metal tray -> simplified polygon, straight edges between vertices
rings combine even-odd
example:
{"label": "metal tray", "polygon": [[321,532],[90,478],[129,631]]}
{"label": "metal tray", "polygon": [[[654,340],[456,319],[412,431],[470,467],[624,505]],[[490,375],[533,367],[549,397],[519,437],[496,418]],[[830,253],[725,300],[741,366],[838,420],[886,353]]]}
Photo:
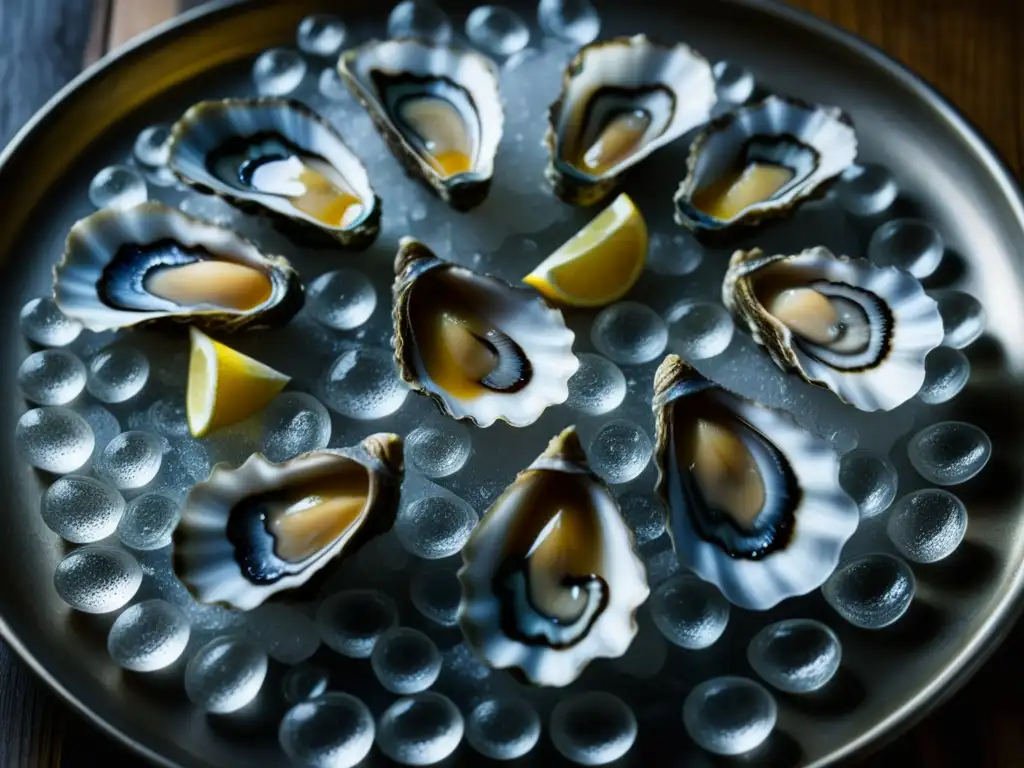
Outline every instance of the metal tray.
{"label": "metal tray", "polygon": [[[845,108],[858,123],[861,159],[891,167],[901,185],[895,211],[936,221],[948,245],[943,267],[928,287],[954,285],[979,297],[989,313],[988,333],[968,349],[973,373],[967,388],[954,402],[930,411],[928,421],[949,415],[979,424],[993,438],[994,456],[982,476],[956,489],[971,513],[967,538],[955,555],[936,565],[915,568],[919,592],[908,616],[889,629],[869,633],[830,619],[844,646],[844,665],[826,697],[781,697],[777,732],[748,761],[758,765],[824,765],[862,752],[912,723],[958,687],[990,654],[1017,617],[1022,586],[1024,388],[1024,269],[1019,256],[1024,237],[1024,200],[999,158],[956,111],[918,79],[864,43],[802,13],[756,0],[711,0],[671,8],[651,0],[638,0],[624,9],[604,6],[602,36],[655,30],[658,38],[686,40],[711,59],[736,61],[754,71],[762,87]],[[368,24],[380,35],[386,10],[376,3],[325,0],[234,0],[184,15],[87,71],[50,101],[0,156],[0,188],[7,190],[0,238],[6,318],[3,353],[9,375],[1,377],[0,439],[6,459],[0,479],[9,496],[0,549],[0,629],[6,639],[50,685],[100,727],[157,763],[172,766],[271,765],[283,762],[272,736],[280,709],[268,702],[266,718],[208,718],[190,707],[181,690],[180,673],[145,677],[121,672],[107,657],[104,640],[109,619],[84,617],[67,610],[52,588],[52,570],[66,549],[36,514],[44,480],[15,457],[14,426],[24,407],[12,376],[28,349],[18,330],[17,311],[25,301],[48,291],[49,274],[71,222],[88,212],[84,191],[94,171],[129,154],[132,138],[147,124],[173,119],[190,102],[217,93],[217,84],[245,77],[252,58],[267,46],[293,44],[296,25],[308,12],[342,12],[358,38]],[[678,707],[703,665],[730,665],[745,675],[745,641],[762,621],[743,617],[734,639],[702,655],[681,656],[671,666],[680,676],[663,714],[644,714],[638,742],[621,764],[703,765],[709,759],[682,734]],[[779,614],[835,618],[817,593]],[[551,764],[560,759],[546,738],[524,763]],[[446,0],[444,6],[458,26],[476,3]],[[872,229],[862,222],[845,234],[862,250]],[[448,764],[480,765],[480,757],[463,747]],[[533,17],[534,3],[513,2],[525,18]],[[661,684],[661,676],[640,686],[647,690]],[[875,433],[885,433],[885,423],[874,420]],[[375,751],[368,764],[387,762]],[[897,440],[891,455],[906,453]],[[891,448],[895,434],[880,441]]]}

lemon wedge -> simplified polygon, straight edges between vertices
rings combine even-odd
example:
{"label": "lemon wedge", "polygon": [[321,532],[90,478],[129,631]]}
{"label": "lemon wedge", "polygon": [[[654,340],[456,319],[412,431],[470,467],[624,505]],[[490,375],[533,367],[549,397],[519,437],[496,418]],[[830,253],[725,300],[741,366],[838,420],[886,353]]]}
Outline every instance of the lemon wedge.
{"label": "lemon wedge", "polygon": [[195,328],[190,328],[191,347],[186,402],[187,421],[193,437],[202,437],[217,429],[240,421],[259,411],[289,383],[289,377],[262,363],[215,341]]}
{"label": "lemon wedge", "polygon": [[601,307],[622,298],[638,280],[645,263],[648,247],[647,227],[640,212],[626,194],[620,194],[616,199],[569,240],[534,269],[522,280],[553,301],[575,307]]}

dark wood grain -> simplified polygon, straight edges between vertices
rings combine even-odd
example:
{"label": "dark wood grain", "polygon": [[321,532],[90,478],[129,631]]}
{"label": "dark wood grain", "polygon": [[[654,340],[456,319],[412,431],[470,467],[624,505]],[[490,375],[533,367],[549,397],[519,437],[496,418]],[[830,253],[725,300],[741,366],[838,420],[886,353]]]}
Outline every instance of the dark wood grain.
{"label": "dark wood grain", "polygon": [[[792,0],[793,4],[829,20],[870,41],[929,81],[980,128],[1019,176],[1024,174],[1024,0]],[[42,103],[77,73],[85,56],[93,4],[106,13],[94,26],[93,58],[111,44],[110,31],[142,29],[140,10],[148,0],[0,0],[0,145],[4,144]],[[1024,668],[1017,659],[1024,644],[1024,628],[1022,624],[976,677],[951,700],[908,733],[862,763],[873,766],[927,766],[931,768],[1015,768],[1024,764]],[[4,645],[0,644],[0,768],[77,768],[114,763],[134,765],[139,763],[58,702]],[[120,27],[111,24],[117,3],[123,3]],[[181,0],[181,6],[197,5],[197,0]],[[155,22],[166,12],[152,14]]]}

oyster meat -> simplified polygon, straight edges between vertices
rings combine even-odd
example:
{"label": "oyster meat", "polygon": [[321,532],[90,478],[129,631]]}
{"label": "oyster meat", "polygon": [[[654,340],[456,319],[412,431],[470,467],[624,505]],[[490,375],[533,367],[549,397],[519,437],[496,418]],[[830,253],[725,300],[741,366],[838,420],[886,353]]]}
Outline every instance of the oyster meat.
{"label": "oyster meat", "polygon": [[918,280],[908,273],[893,267],[878,267],[863,259],[842,258],[818,246],[794,255],[765,255],[758,249],[734,252],[723,285],[723,303],[750,328],[753,337],[783,370],[792,370],[811,383],[826,387],[846,402],[864,411],[891,410],[916,395],[925,379],[925,356],[943,341],[943,323],[936,302],[927,295]]}
{"label": "oyster meat", "polygon": [[545,140],[551,157],[546,173],[558,197],[570,204],[594,205],[613,192],[624,172],[661,147],[708,120],[716,99],[715,80],[708,61],[684,44],[664,45],[650,41],[645,35],[637,35],[592,43],[580,49],[565,71],[561,95],[549,109],[549,126]]}
{"label": "oyster meat", "polygon": [[668,509],[668,527],[679,561],[703,579],[716,585],[730,602],[747,609],[766,610],[789,597],[805,594],[820,586],[834,570],[845,542],[853,535],[859,522],[858,508],[839,485],[839,459],[830,442],[799,427],[787,414],[769,409],[728,392],[707,379],[674,354],[664,359],[655,376],[656,458],[659,470],[657,489]]}
{"label": "oyster meat", "polygon": [[561,312],[551,307],[533,290],[515,287],[498,278],[480,274],[437,257],[426,246],[410,238],[403,238],[396,258],[393,313],[396,362],[403,380],[434,398],[444,412],[457,419],[467,419],[484,428],[501,419],[516,427],[533,423],[548,406],[563,403],[568,397],[568,381],[580,364],[572,350],[574,333],[566,327]]}
{"label": "oyster meat", "polygon": [[209,100],[192,106],[172,127],[169,166],[182,181],[204,193],[219,195],[246,212],[268,214],[285,233],[304,244],[315,246],[334,245],[357,251],[368,247],[378,236],[381,205],[372,188],[365,167],[329,123],[300,102],[277,98]]}
{"label": "oyster meat", "polygon": [[464,564],[458,574],[462,589],[458,620],[469,645],[493,668],[515,668],[531,683],[550,686],[567,686],[596,658],[617,658],[626,652],[637,631],[635,613],[649,595],[645,568],[634,551],[633,539],[611,491],[589,467],[574,427],[553,438],[545,452],[520,474],[478,523],[462,552]]}
{"label": "oyster meat", "polygon": [[372,537],[389,529],[395,517],[403,471],[402,442],[398,434],[372,434],[354,448],[317,450],[276,465],[257,453],[236,469],[218,464],[207,480],[196,485],[188,495],[173,540],[173,565],[177,576],[199,602],[221,604],[245,611],[254,608],[276,593],[304,586],[330,563],[348,555]]}
{"label": "oyster meat", "polygon": [[494,170],[494,162],[503,129],[504,116],[498,89],[498,74],[492,61],[477,53],[423,40],[407,38],[384,41],[371,41],[340,56],[338,71],[357,100],[363,105],[395,156],[410,174],[425,181],[447,204],[464,212],[482,203],[488,194]]}
{"label": "oyster meat", "polygon": [[161,203],[144,203],[128,209],[104,209],[75,223],[67,238],[63,257],[54,270],[54,296],[60,310],[94,332],[165,320],[187,322],[208,329],[228,331],[284,325],[303,306],[304,296],[299,277],[285,257],[265,255],[251,242],[222,227],[192,218]]}
{"label": "oyster meat", "polygon": [[676,221],[704,239],[723,238],[770,219],[792,214],[800,204],[824,194],[830,184],[853,163],[857,153],[857,138],[850,118],[838,108],[819,106],[788,98],[771,96],[760,102],[739,107],[715,120],[703,129],[690,148],[686,175],[675,196]]}

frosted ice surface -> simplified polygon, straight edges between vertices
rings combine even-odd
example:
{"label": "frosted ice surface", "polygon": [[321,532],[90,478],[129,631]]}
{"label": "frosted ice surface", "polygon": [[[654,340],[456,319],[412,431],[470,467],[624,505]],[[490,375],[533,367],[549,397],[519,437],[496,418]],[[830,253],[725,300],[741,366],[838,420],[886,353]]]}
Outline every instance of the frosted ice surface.
{"label": "frosted ice surface", "polygon": [[855,626],[867,629],[880,629],[897,621],[905,614],[913,599],[916,587],[914,576],[907,564],[898,558],[884,554],[871,554],[840,564],[822,587],[822,593],[827,601],[840,616]]}
{"label": "frosted ice surface", "polygon": [[666,527],[666,509],[660,498],[656,494],[643,491],[633,491],[624,495],[619,501],[623,517],[633,532],[637,545],[642,545],[655,540],[664,534]]}
{"label": "frosted ice surface", "polygon": [[118,535],[122,543],[135,550],[149,550],[161,548],[171,543],[171,538],[180,518],[181,513],[179,502],[162,493],[146,493],[135,498],[127,506],[117,526]]}
{"label": "frosted ice surface", "polygon": [[178,659],[186,648],[190,635],[190,627],[187,617],[180,609],[162,600],[154,599],[141,602],[128,608],[117,618],[109,631],[107,644],[110,657],[122,668],[138,672],[149,672],[167,667]]}
{"label": "frosted ice surface", "polygon": [[733,336],[734,324],[731,316],[722,304],[700,301],[686,300],[672,307],[667,314],[669,340],[668,345],[671,350],[688,362],[713,357],[725,351]]}
{"label": "frosted ice surface", "polygon": [[473,44],[487,52],[499,56],[509,56],[523,50],[529,41],[529,30],[524,21],[513,11],[506,7],[498,5],[484,5],[476,8],[468,16],[465,27],[466,35]]}
{"label": "frosted ice surface", "polygon": [[73,543],[86,543],[99,541],[114,532],[125,511],[125,502],[120,493],[102,482],[86,476],[68,475],[57,479],[44,493],[41,504],[41,515],[45,524],[64,539]]}
{"label": "frosted ice surface", "polygon": [[969,379],[971,371],[970,362],[964,353],[959,350],[948,347],[938,347],[929,353],[925,361],[925,378],[918,395],[921,401],[928,404],[938,404],[953,399],[963,388]]}
{"label": "frosted ice surface", "polygon": [[537,13],[539,23],[545,34],[553,36],[570,43],[582,46],[596,39],[600,30],[601,19],[590,0],[540,0]]}
{"label": "frosted ice surface", "polygon": [[928,481],[938,485],[953,485],[965,482],[978,474],[988,462],[992,453],[992,443],[987,434],[976,426],[961,422],[947,421],[930,425],[917,432],[910,440],[907,447],[908,457],[918,473]]}
{"label": "frosted ice surface", "polygon": [[31,341],[42,346],[55,347],[65,346],[78,338],[83,328],[78,321],[67,318],[57,307],[54,301],[49,296],[30,300],[20,311],[19,322],[22,333]]}
{"label": "frosted ice surface", "polygon": [[150,368],[149,359],[139,350],[130,346],[118,344],[98,352],[89,362],[87,387],[90,394],[104,403],[119,403],[129,400],[141,392],[148,380]]}
{"label": "frosted ice surface", "polygon": [[461,742],[464,731],[464,721],[461,713],[452,701],[443,695],[432,692],[422,692],[396,701],[380,716],[377,727],[376,743],[380,750],[389,758],[404,765],[420,766],[431,765],[440,761],[452,754]]}
{"label": "frosted ice surface", "polygon": [[401,407],[409,392],[408,386],[398,377],[391,353],[381,349],[361,348],[348,350],[338,357],[328,370],[324,384],[324,390],[328,404],[340,413],[351,418],[361,420],[374,420],[390,415]]}
{"label": "frosted ice surface", "polygon": [[105,208],[126,209],[145,202],[148,196],[146,183],[140,172],[130,166],[115,165],[101,169],[92,180],[89,187],[89,198],[95,207],[101,209]]}
{"label": "frosted ice surface", "polygon": [[262,431],[261,450],[268,459],[274,462],[285,461],[305,452],[321,449],[327,446],[331,439],[332,424],[330,415],[322,403],[310,395],[300,392],[286,392],[276,397],[264,410]]}
{"label": "frosted ice surface", "polygon": [[889,458],[860,449],[844,456],[841,463],[839,479],[843,489],[858,506],[862,518],[869,518],[880,514],[889,508],[897,493],[898,473]]}
{"label": "frosted ice surface", "polygon": [[693,650],[705,648],[715,644],[725,631],[730,617],[730,605],[715,586],[689,573],[682,573],[656,586],[651,596],[650,609],[655,625],[669,641],[680,647]]}
{"label": "frosted ice surface", "polygon": [[611,483],[620,484],[628,482],[639,476],[650,462],[652,451],[651,441],[642,427],[632,422],[623,420],[614,420],[603,425],[593,439],[587,452],[591,465],[595,471]]}
{"label": "frosted ice surface", "polygon": [[352,768],[361,763],[373,746],[375,731],[373,716],[363,702],[350,694],[330,692],[297,704],[286,713],[279,727],[279,743],[293,765],[309,768]]}
{"label": "frosted ice surface", "polygon": [[683,721],[688,733],[699,746],[717,755],[738,755],[759,747],[774,729],[777,717],[777,706],[771,694],[760,684],[742,677],[719,677],[704,682],[692,689],[684,702]]}
{"label": "frosted ice surface", "polygon": [[82,417],[73,411],[61,406],[46,406],[28,411],[19,418],[15,433],[15,441],[23,458],[35,468],[57,474],[67,474],[81,468],[92,456],[95,440],[91,427]]}
{"label": "frosted ice surface", "polygon": [[625,376],[617,366],[605,357],[590,353],[582,353],[578,355],[580,365],[577,371],[569,380],[569,395],[566,402],[569,407],[588,415],[600,415],[613,410],[621,405],[627,394],[627,386]]}
{"label": "frosted ice surface", "polygon": [[344,44],[347,32],[344,22],[337,16],[329,14],[315,14],[306,17],[300,23],[297,29],[297,44],[300,50],[306,54],[325,57],[335,56]]}
{"label": "frosted ice surface", "polygon": [[137,561],[126,551],[112,547],[99,545],[87,545],[74,550],[63,558],[54,571],[54,584],[57,594],[73,609],[87,613],[100,614],[117,610],[127,604],[136,593],[142,581],[142,571]]}
{"label": "frosted ice surface", "polygon": [[703,249],[690,233],[668,235],[652,232],[649,238],[648,256],[646,266],[654,273],[666,276],[682,276],[691,274],[702,264],[704,253]]}
{"label": "frosted ice surface", "polygon": [[321,696],[326,690],[329,683],[329,672],[323,667],[313,664],[300,664],[288,670],[282,681],[282,692],[287,703],[294,704]]}
{"label": "frosted ice surface", "polygon": [[86,382],[86,370],[84,364],[71,352],[60,349],[47,349],[29,355],[23,362],[18,371],[18,384],[22,394],[27,400],[42,405],[63,405],[71,402],[84,390]]}
{"label": "frosted ice surface", "polygon": [[466,739],[477,752],[494,760],[513,760],[528,754],[535,746],[540,738],[541,728],[540,718],[536,711],[528,702],[516,697],[501,697],[487,699],[477,704],[467,718],[466,727]]}
{"label": "frosted ice surface", "polygon": [[184,677],[184,684],[187,695],[195,706],[210,713],[221,714],[233,712],[247,705],[255,698],[263,684],[268,666],[267,656],[249,641],[234,636],[223,636],[214,639],[198,650],[188,663]]}
{"label": "frosted ice surface", "polygon": [[920,563],[936,562],[952,554],[960,544],[967,530],[968,516],[964,505],[954,494],[938,489],[923,489],[907,495],[895,505],[887,525],[888,535],[899,551],[909,560]]}
{"label": "frosted ice surface", "polygon": [[406,436],[404,446],[404,455],[408,467],[428,477],[435,478],[447,477],[459,471],[466,463],[472,452],[469,429],[454,419],[436,419],[417,427]]}
{"label": "frosted ice surface", "polygon": [[951,290],[943,290],[934,294],[943,322],[945,333],[943,345],[957,349],[962,349],[977,340],[985,330],[987,319],[985,308],[977,298],[961,291]]}
{"label": "frosted ice surface", "polygon": [[433,685],[439,675],[442,661],[440,653],[432,640],[423,633],[409,627],[401,627],[389,631],[380,637],[371,654],[371,666],[379,682],[390,693],[405,695],[421,692]]}
{"label": "frosted ice surface", "polygon": [[394,38],[415,37],[428,40],[440,44],[447,44],[452,38],[452,26],[448,18],[432,0],[405,0],[394,6],[387,20],[387,32],[389,37]]}
{"label": "frosted ice surface", "polygon": [[459,552],[469,537],[477,521],[476,512],[465,502],[453,496],[443,495],[419,498],[401,509],[395,522],[394,529],[404,548],[411,554],[426,559],[440,559]]}
{"label": "frosted ice surface", "polygon": [[111,440],[101,455],[97,468],[98,475],[120,490],[138,489],[147,485],[157,476],[162,462],[164,445],[158,437],[147,432],[129,431],[121,434]]}
{"label": "frosted ice surface", "polygon": [[454,568],[443,565],[422,567],[410,580],[410,598],[414,606],[422,615],[441,626],[452,627],[456,625],[458,608],[461,597],[461,587]]}
{"label": "frosted ice surface", "polygon": [[652,361],[664,352],[668,341],[668,329],[664,320],[648,306],[634,301],[623,301],[606,308],[595,317],[591,331],[591,340],[597,350],[614,362],[625,365],[634,365]]}
{"label": "frosted ice surface", "polygon": [[853,164],[842,174],[836,188],[836,195],[841,205],[850,213],[860,216],[869,216],[878,214],[889,208],[897,197],[898,189],[896,181],[891,171],[883,166],[872,164]]}
{"label": "frosted ice surface", "polygon": [[763,680],[779,690],[789,693],[805,693],[820,689],[832,679],[839,667],[842,654],[839,640],[831,629],[817,621],[806,619],[789,619],[769,625],[755,635],[748,648],[748,660],[753,668]]}
{"label": "frosted ice surface", "polygon": [[306,295],[307,306],[311,315],[327,327],[339,330],[351,330],[365,323],[371,316],[377,304],[377,297],[373,284],[363,273],[348,268],[324,273],[313,280],[307,288]]}
{"label": "frosted ice surface", "polygon": [[269,49],[259,55],[253,65],[252,75],[254,84],[258,92],[264,96],[284,96],[295,90],[301,83],[307,71],[306,60],[296,51],[289,48],[278,47]]}
{"label": "frosted ice surface", "polygon": [[285,664],[297,664],[310,658],[320,648],[321,640],[318,628],[314,621],[295,608],[284,604],[274,603],[266,603],[246,613],[245,619],[247,636],[255,644],[261,648],[271,657]]}
{"label": "frosted ice surface", "polygon": [[918,278],[924,278],[932,274],[941,262],[945,246],[941,235],[936,228],[927,222],[916,219],[896,219],[883,223],[873,234],[868,246],[868,257],[878,266],[892,266],[906,271]]}
{"label": "frosted ice surface", "polygon": [[569,760],[584,765],[602,765],[623,757],[631,748],[636,738],[638,728],[635,714],[624,701],[607,692],[597,691],[567,697],[558,702],[552,711],[549,726],[551,739],[559,753]]}
{"label": "frosted ice surface", "polygon": [[394,603],[386,594],[373,590],[347,590],[328,597],[320,605],[317,612],[317,622],[322,640],[331,649],[343,655],[355,658],[369,658],[380,636],[398,625],[398,613]]}

